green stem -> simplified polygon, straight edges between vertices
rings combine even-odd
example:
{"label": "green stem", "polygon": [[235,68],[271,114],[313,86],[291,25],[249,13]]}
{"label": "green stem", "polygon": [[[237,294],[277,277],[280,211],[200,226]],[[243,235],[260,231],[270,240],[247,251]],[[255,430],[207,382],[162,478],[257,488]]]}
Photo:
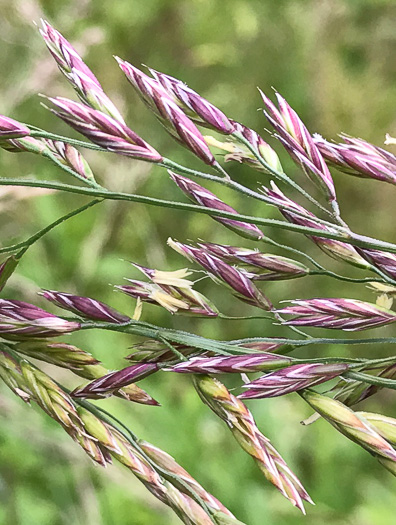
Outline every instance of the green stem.
{"label": "green stem", "polygon": [[44,138],[57,141],[68,143],[75,146],[109,153],[109,151],[99,146],[92,143],[59,135],[52,133],[46,131],[31,125],[26,124],[31,130],[30,136],[37,138]]}
{"label": "green stem", "polygon": [[103,189],[80,187],[62,183],[47,181],[23,179],[1,178],[0,185],[49,188],[76,194],[89,195],[100,197],[111,200],[119,200],[144,203],[155,206],[188,211],[192,211],[209,215],[243,221],[249,223],[270,226],[280,229],[297,232],[306,235],[313,235],[321,237],[340,241],[361,247],[381,250],[392,253],[396,253],[396,245],[388,242],[358,235],[350,232],[349,237],[337,233],[299,225],[273,219],[255,217],[227,212],[195,205],[171,201],[133,194],[114,192]]}
{"label": "green stem", "polygon": [[61,217],[36,233],[30,237],[26,240],[20,243],[6,247],[0,248],[0,253],[7,253],[16,251],[20,250],[16,257],[20,258],[24,254],[29,247],[46,234],[54,228],[59,225],[71,218],[81,213],[91,207],[101,202],[104,199],[95,199],[84,205]]}
{"label": "green stem", "polygon": [[[165,157],[159,166],[172,170],[178,173],[188,175],[217,183],[232,189],[240,193],[280,209],[288,209],[288,205],[276,204],[275,205],[272,199],[266,196],[236,182],[229,178],[222,177],[194,170],[173,162]],[[318,223],[340,231],[346,231],[345,228],[325,220],[315,217],[315,219]],[[308,218],[312,221],[312,216],[309,212],[305,213],[302,211],[296,210],[292,212],[303,218]]]}
{"label": "green stem", "polygon": [[382,387],[396,390],[396,380],[389,379],[371,375],[360,372],[349,371],[343,374],[343,376],[352,379],[374,385]]}
{"label": "green stem", "polygon": [[52,153],[48,151],[43,151],[42,155],[50,160],[56,165],[66,172],[71,175],[85,184],[94,188],[102,188],[101,186],[94,181],[86,178],[80,175],[72,169],[67,166],[58,160]]}
{"label": "green stem", "polygon": [[139,321],[131,321],[122,324],[87,321],[82,323],[81,329],[85,330],[94,329],[102,329],[136,335],[157,340],[167,340],[168,342],[182,344],[191,347],[206,351],[214,352],[223,355],[245,355],[253,352],[249,349],[243,347],[243,344],[254,343],[274,343],[298,347],[310,345],[347,345],[370,344],[396,344],[396,337],[381,338],[342,339],[332,338],[321,338],[299,339],[272,337],[248,338],[228,342],[209,339],[183,331],[165,328]]}
{"label": "green stem", "polygon": [[[159,165],[168,169],[172,169],[178,172],[213,181],[232,188],[237,191],[244,194],[267,203],[267,204],[274,205],[272,201],[267,197],[231,180],[226,172],[219,165],[215,168],[222,173],[223,177],[216,176],[187,168],[172,161],[165,157]],[[50,133],[46,131],[37,128],[37,130],[32,130],[31,136],[50,139],[65,142],[77,146],[104,152],[109,151],[91,143],[70,138]],[[327,221],[317,218],[317,222],[343,231],[346,230]],[[313,202],[317,204],[325,213],[330,213],[305,192],[300,188],[303,193]],[[86,179],[82,178],[72,170],[66,169],[70,174],[87,183]],[[294,214],[307,218],[306,214],[297,210]],[[55,159],[51,158],[51,160],[61,167],[63,167],[61,163]],[[100,188],[101,186],[93,182],[90,186]],[[280,205],[276,207],[282,208],[287,207]]]}

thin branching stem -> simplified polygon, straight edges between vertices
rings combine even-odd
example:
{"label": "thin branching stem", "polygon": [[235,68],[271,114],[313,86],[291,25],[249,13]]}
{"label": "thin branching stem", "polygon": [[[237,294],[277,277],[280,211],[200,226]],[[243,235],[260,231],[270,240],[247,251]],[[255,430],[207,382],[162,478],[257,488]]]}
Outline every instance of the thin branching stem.
{"label": "thin branching stem", "polygon": [[76,194],[95,196],[110,200],[117,200],[137,202],[155,206],[188,211],[192,211],[209,215],[243,221],[252,224],[258,224],[300,233],[307,235],[314,235],[325,238],[341,241],[346,243],[364,248],[374,249],[392,253],[396,253],[396,245],[391,243],[360,235],[351,232],[344,234],[303,226],[273,219],[237,214],[187,203],[183,203],[133,194],[109,191],[109,190],[75,186],[68,184],[42,180],[4,178],[0,178],[0,185],[48,188]]}

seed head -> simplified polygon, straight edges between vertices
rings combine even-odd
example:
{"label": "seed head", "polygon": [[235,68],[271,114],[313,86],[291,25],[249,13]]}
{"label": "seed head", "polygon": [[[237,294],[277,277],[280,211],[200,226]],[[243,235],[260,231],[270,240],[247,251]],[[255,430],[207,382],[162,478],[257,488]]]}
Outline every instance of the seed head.
{"label": "seed head", "polygon": [[396,157],[392,154],[382,148],[373,145],[361,139],[341,135],[345,143],[336,143],[328,142],[319,135],[314,135],[314,142],[323,156],[330,166],[334,166],[341,171],[354,176],[366,178],[371,178],[393,184],[396,184]]}
{"label": "seed head", "polygon": [[1,337],[9,339],[15,339],[51,337],[55,337],[73,331],[79,330],[80,323],[65,320],[55,316],[38,307],[28,303],[12,300],[0,299],[0,333]]}
{"label": "seed head", "polygon": [[50,110],[77,131],[85,136],[94,143],[111,152],[150,162],[158,163],[163,160],[161,156],[158,152],[124,124],[120,122],[100,111],[89,108],[89,107],[62,97],[50,98],[49,99],[57,109]]}
{"label": "seed head", "polygon": [[148,68],[153,77],[166,91],[170,95],[189,118],[197,124],[217,131],[220,133],[228,135],[235,131],[235,123],[229,119],[217,108],[190,88],[183,82],[175,78],[152,69]]}
{"label": "seed head", "polygon": [[113,323],[125,323],[131,320],[129,317],[119,312],[108,305],[97,300],[86,297],[77,296],[68,293],[45,290],[40,294],[47,300],[61,308],[72,312],[84,318]]}
{"label": "seed head", "polygon": [[252,305],[269,311],[272,307],[270,302],[247,276],[246,274],[234,267],[230,266],[217,257],[210,255],[204,250],[177,242],[169,238],[168,243],[173,249],[190,260],[201,265],[215,281],[221,284],[226,284],[232,290],[234,295],[245,302]]}
{"label": "seed head", "polygon": [[326,195],[330,202],[336,200],[336,196],[334,184],[329,170],[323,157],[306,127],[296,113],[279,93],[276,93],[279,109],[260,91],[262,97],[266,108],[264,114],[277,132],[277,137],[281,142],[291,156],[303,169],[307,175]]}
{"label": "seed head", "polygon": [[[211,208],[237,214],[238,212],[230,206],[225,203],[210,191],[187,178],[176,174],[173,172],[168,170],[172,179],[183,192],[188,197],[193,201],[204,207]],[[212,218],[244,237],[254,240],[258,240],[263,238],[263,232],[255,225],[231,219],[224,218],[213,215]]]}
{"label": "seed head", "polygon": [[270,353],[264,353],[260,354],[235,356],[194,357],[187,361],[179,363],[168,369],[173,372],[184,373],[210,374],[231,373],[246,373],[267,370],[272,370],[278,368],[288,367],[292,362],[291,358],[286,357]]}
{"label": "seed head", "polygon": [[216,161],[200,132],[193,122],[189,119],[163,87],[158,81],[150,77],[131,64],[116,57],[117,62],[129,81],[135,89],[142,100],[154,113],[170,134],[180,143],[188,148],[197,156],[207,164],[212,165],[217,165]]}
{"label": "seed head", "polygon": [[288,258],[272,254],[267,254],[254,250],[226,245],[222,245],[211,243],[198,243],[198,246],[206,251],[210,254],[214,255],[229,263],[240,265],[244,271],[246,271],[252,280],[267,281],[288,279],[303,276],[309,274],[309,268],[298,262]]}
{"label": "seed head", "polygon": [[30,129],[23,124],[8,117],[0,115],[0,144],[3,140],[21,138],[30,135]]}
{"label": "seed head", "polygon": [[239,395],[239,399],[265,398],[281,396],[328,381],[340,375],[348,370],[349,366],[343,363],[338,363],[334,364],[298,364],[289,366],[265,375],[243,386],[249,390]]}
{"label": "seed head", "polygon": [[[274,205],[278,207],[283,216],[291,223],[313,228],[324,231],[337,233],[330,228],[315,221],[316,216],[295,202],[285,196],[277,186],[272,181],[270,190],[262,188],[263,193],[273,200]],[[319,236],[310,235],[309,238],[323,251],[332,258],[344,261],[361,268],[368,268],[370,265],[358,254],[356,249],[347,243],[330,239],[322,238]],[[306,218],[292,212],[297,211],[306,215]]]}
{"label": "seed head", "polygon": [[158,366],[153,363],[142,363],[144,364],[131,365],[121,370],[109,373],[104,376],[99,378],[84,386],[76,389],[72,393],[72,397],[98,399],[105,398],[111,396],[115,391],[119,391],[120,389],[144,378],[150,375],[158,370]]}
{"label": "seed head", "polygon": [[283,324],[297,326],[310,326],[323,328],[340,329],[347,331],[354,331],[363,330],[380,326],[391,323],[396,321],[396,314],[392,311],[374,304],[352,299],[344,299],[322,298],[320,299],[300,300],[290,301],[294,305],[278,310],[278,313],[296,316],[292,320],[286,321]]}
{"label": "seed head", "polygon": [[94,109],[98,110],[108,115],[123,124],[125,123],[120,113],[104,92],[102,87],[97,78],[84,62],[81,57],[70,43],[56,30],[47,22],[42,19],[42,26],[40,32],[51,54],[55,60],[60,70],[72,85],[80,99]]}

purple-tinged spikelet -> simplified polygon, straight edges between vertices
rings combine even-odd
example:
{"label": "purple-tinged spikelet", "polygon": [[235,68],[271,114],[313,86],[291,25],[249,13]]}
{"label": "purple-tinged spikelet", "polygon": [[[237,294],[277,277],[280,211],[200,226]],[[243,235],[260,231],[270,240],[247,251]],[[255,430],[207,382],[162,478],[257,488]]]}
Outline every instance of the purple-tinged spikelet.
{"label": "purple-tinged spikelet", "polygon": [[215,280],[221,284],[226,284],[233,292],[235,296],[251,305],[267,310],[271,310],[272,304],[247,276],[247,275],[236,268],[229,265],[217,257],[211,255],[202,249],[187,245],[168,239],[168,244],[176,251],[188,259],[201,265]]}
{"label": "purple-tinged spikelet", "polygon": [[[318,223],[314,214],[310,212],[284,195],[278,187],[272,181],[270,189],[262,188],[263,193],[268,197],[272,199],[274,205],[278,207],[283,216],[291,223],[313,228],[324,231],[333,232],[331,227]],[[368,268],[370,265],[359,255],[354,247],[344,242],[331,239],[323,238],[318,235],[310,235],[309,238],[323,251],[332,258],[344,261],[361,268]],[[296,211],[305,214],[306,218],[293,212]]]}
{"label": "purple-tinged spikelet", "polygon": [[47,22],[42,19],[42,26],[40,32],[51,54],[55,60],[60,70],[70,82],[81,100],[93,108],[105,113],[121,123],[126,124],[118,110],[104,92],[102,87],[97,78],[84,62],[72,45],[56,30]]}
{"label": "purple-tinged spikelet", "polygon": [[385,459],[396,463],[396,451],[388,441],[382,437],[375,427],[363,417],[340,402],[318,393],[308,390],[304,390],[300,394],[308,404],[341,433],[367,450],[380,460]]}
{"label": "purple-tinged spikelet", "polygon": [[306,388],[314,386],[330,380],[340,375],[348,370],[349,366],[343,363],[336,363],[334,364],[300,364],[292,365],[277,371],[264,375],[248,384],[244,385],[248,390],[237,396],[241,399],[266,398],[280,396]]}
{"label": "purple-tinged spikelet", "polygon": [[168,369],[173,372],[184,373],[218,374],[223,373],[246,373],[273,369],[287,367],[292,363],[292,359],[287,357],[269,353],[264,353],[260,354],[235,356],[194,357],[188,361],[177,364]]}
{"label": "purple-tinged spikelet", "polygon": [[227,135],[235,132],[235,123],[226,117],[227,116],[216,107],[190,88],[183,82],[175,78],[157,71],[153,69],[149,68],[150,72],[156,81],[162,85],[169,95],[173,97],[181,108],[196,124],[201,125]]}
{"label": "purple-tinged spikelet", "polygon": [[63,164],[73,169],[80,176],[88,180],[95,180],[93,173],[89,165],[80,152],[70,144],[61,141],[45,140],[44,143],[50,151],[53,156]]}
{"label": "purple-tinged spikelet", "polygon": [[51,111],[77,131],[85,136],[94,143],[111,152],[150,162],[162,162],[162,157],[158,152],[124,124],[120,122],[100,111],[89,108],[89,107],[62,97],[48,99],[56,106],[56,110],[52,109]]}
{"label": "purple-tinged spikelet", "polygon": [[120,67],[134,88],[145,103],[154,113],[164,126],[167,131],[180,143],[185,146],[207,164],[212,166],[217,165],[216,160],[211,152],[198,128],[195,125],[184,113],[158,81],[150,77],[131,64],[116,57]]}
{"label": "purple-tinged spikelet", "polygon": [[40,294],[46,299],[61,308],[72,312],[84,318],[113,323],[125,323],[131,320],[129,317],[119,312],[108,305],[97,300],[86,297],[77,296],[68,293],[45,290]]}
{"label": "purple-tinged spikelet", "polygon": [[152,374],[158,370],[158,366],[154,363],[144,363],[129,366],[121,370],[113,372],[101,377],[82,387],[75,389],[72,393],[73,397],[97,399],[103,398],[111,396],[113,392],[142,379]]}
{"label": "purple-tinged spikelet", "polygon": [[216,379],[206,375],[196,375],[194,381],[196,390],[204,403],[227,424],[241,448],[251,456],[265,476],[281,493],[304,513],[303,499],[312,503],[312,501],[300,482],[268,439],[259,430],[251,413],[241,400],[231,394],[223,384]]}
{"label": "purple-tinged spikelet", "polygon": [[318,299],[298,300],[291,301],[292,305],[279,310],[278,313],[295,316],[292,320],[286,321],[283,324],[297,326],[308,326],[324,328],[339,329],[347,331],[354,331],[363,330],[380,326],[391,323],[396,321],[396,313],[388,309],[374,304],[352,299],[324,298],[316,298]]}
{"label": "purple-tinged spikelet", "polygon": [[248,274],[252,280],[267,281],[288,279],[303,276],[309,274],[309,268],[302,264],[294,260],[284,257],[272,254],[267,254],[254,250],[226,245],[222,245],[211,243],[198,243],[198,246],[209,253],[218,257],[229,263],[240,265]]}
{"label": "purple-tinged spikelet", "polygon": [[393,279],[396,279],[396,254],[392,253],[385,252],[378,250],[369,249],[356,247],[356,251],[366,260],[385,274]]}
{"label": "purple-tinged spikelet", "polygon": [[80,323],[72,321],[68,321],[51,314],[40,308],[34,305],[20,301],[12,300],[0,299],[0,334],[2,338],[13,339],[52,337],[60,336],[65,333],[72,332],[80,329]]}
{"label": "purple-tinged spikelet", "polygon": [[0,115],[0,141],[8,139],[12,139],[24,137],[30,135],[30,129],[23,124],[8,117]]}
{"label": "purple-tinged spikelet", "polygon": [[297,114],[280,94],[276,93],[279,109],[260,91],[262,97],[266,108],[264,112],[267,118],[279,135],[279,139],[293,159],[302,167],[311,180],[319,186],[331,202],[336,200],[335,187],[329,170],[323,157],[306,127]]}
{"label": "purple-tinged spikelet", "polygon": [[330,166],[334,166],[341,171],[354,176],[366,178],[370,178],[389,183],[396,184],[396,157],[391,153],[379,147],[373,145],[363,140],[342,135],[343,143],[336,143],[328,142],[319,135],[315,134],[313,138],[316,145],[323,156]]}
{"label": "purple-tinged spikelet", "polygon": [[[169,173],[172,179],[183,192],[188,197],[193,201],[205,207],[217,209],[220,211],[224,211],[237,214],[238,212],[230,206],[225,203],[210,191],[191,180],[168,170]],[[263,233],[256,225],[247,223],[240,221],[224,218],[212,216],[214,219],[240,235],[249,239],[258,240],[263,238]]]}
{"label": "purple-tinged spikelet", "polygon": [[194,315],[208,317],[216,317],[218,312],[214,305],[202,294],[192,288],[194,283],[184,278],[191,273],[184,269],[173,272],[164,272],[148,268],[135,264],[134,266],[144,273],[152,282],[148,283],[136,280],[128,279],[129,285],[115,286],[124,293],[145,302],[162,306],[171,313],[177,313],[187,315]]}

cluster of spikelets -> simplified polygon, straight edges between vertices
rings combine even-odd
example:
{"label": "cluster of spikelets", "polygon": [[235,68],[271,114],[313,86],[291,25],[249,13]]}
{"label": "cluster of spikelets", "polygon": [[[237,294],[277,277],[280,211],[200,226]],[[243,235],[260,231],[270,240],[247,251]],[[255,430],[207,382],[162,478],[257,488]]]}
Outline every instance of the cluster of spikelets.
{"label": "cluster of spikelets", "polygon": [[[267,398],[298,392],[317,414],[313,418],[323,417],[337,430],[367,450],[392,473],[396,475],[396,420],[382,415],[354,411],[349,407],[373,394],[396,378],[396,358],[376,363],[363,360],[305,360],[287,356],[295,347],[277,339],[218,342],[182,332],[161,330],[139,321],[143,302],[159,305],[170,313],[216,318],[223,315],[210,300],[194,288],[193,271],[184,269],[168,272],[133,264],[146,280],[129,279],[128,284],[115,287],[138,301],[132,318],[97,300],[49,290],[41,292],[45,299],[76,317],[62,318],[29,303],[0,298],[0,376],[8,387],[26,402],[35,402],[67,432],[94,461],[104,466],[114,458],[131,470],[153,495],[172,508],[186,525],[228,525],[241,523],[166,453],[122,430],[85,399],[100,399],[115,395],[130,401],[154,406],[159,403],[135,383],[156,372],[192,374],[194,386],[201,399],[228,427],[243,450],[252,457],[266,478],[291,502],[304,512],[303,501],[312,502],[306,490],[271,442],[261,433],[243,399]],[[290,305],[277,310],[260,288],[260,282],[302,278],[318,272],[319,264],[312,268],[296,260],[243,247],[203,242],[188,245],[169,238],[168,244],[214,282],[227,288],[234,297],[262,310],[284,325],[349,330],[362,330],[396,322],[389,297],[396,292],[396,255],[376,248],[350,245],[350,230],[342,220],[329,165],[349,174],[396,184],[396,157],[387,151],[359,139],[344,136],[340,144],[331,143],[316,135],[311,135],[294,110],[277,94],[278,107],[261,91],[265,115],[284,148],[326,198],[328,209],[318,205],[332,220],[323,220],[286,196],[273,182],[256,193],[233,181],[214,157],[213,147],[225,154],[224,160],[243,163],[287,183],[307,196],[284,172],[277,154],[255,131],[235,121],[177,79],[149,68],[150,76],[124,60],[116,60],[136,92],[172,137],[222,176],[206,175],[277,208],[288,222],[307,229],[309,238],[330,257],[375,273],[383,283],[374,283],[375,291],[388,293],[374,304],[352,299],[324,298],[291,301]],[[210,191],[178,172],[181,167],[171,162],[128,127],[122,116],[71,44],[45,21],[40,31],[58,67],[74,88],[81,102],[58,97],[48,99],[53,113],[92,142],[92,147],[159,165],[169,171],[170,178],[189,199],[209,213],[212,218],[246,239],[273,243],[254,222],[244,217]],[[11,152],[28,152],[42,155],[91,188],[101,189],[84,157],[71,143],[6,117],[0,117],[0,147]],[[94,326],[146,337],[127,358],[132,364],[121,370],[109,371],[90,354],[68,343],[54,342],[53,338]],[[29,362],[30,357],[68,369],[90,382],[69,392]],[[213,374],[244,374],[244,391],[235,397]],[[0,263],[0,287],[1,291],[24,253],[23,249]],[[317,393],[311,387],[337,379],[327,395]],[[224,140],[201,134],[199,125],[225,136]],[[245,375],[250,373],[263,374],[252,380]],[[342,231],[346,240],[334,239]],[[186,175],[193,170],[180,170]]]}

